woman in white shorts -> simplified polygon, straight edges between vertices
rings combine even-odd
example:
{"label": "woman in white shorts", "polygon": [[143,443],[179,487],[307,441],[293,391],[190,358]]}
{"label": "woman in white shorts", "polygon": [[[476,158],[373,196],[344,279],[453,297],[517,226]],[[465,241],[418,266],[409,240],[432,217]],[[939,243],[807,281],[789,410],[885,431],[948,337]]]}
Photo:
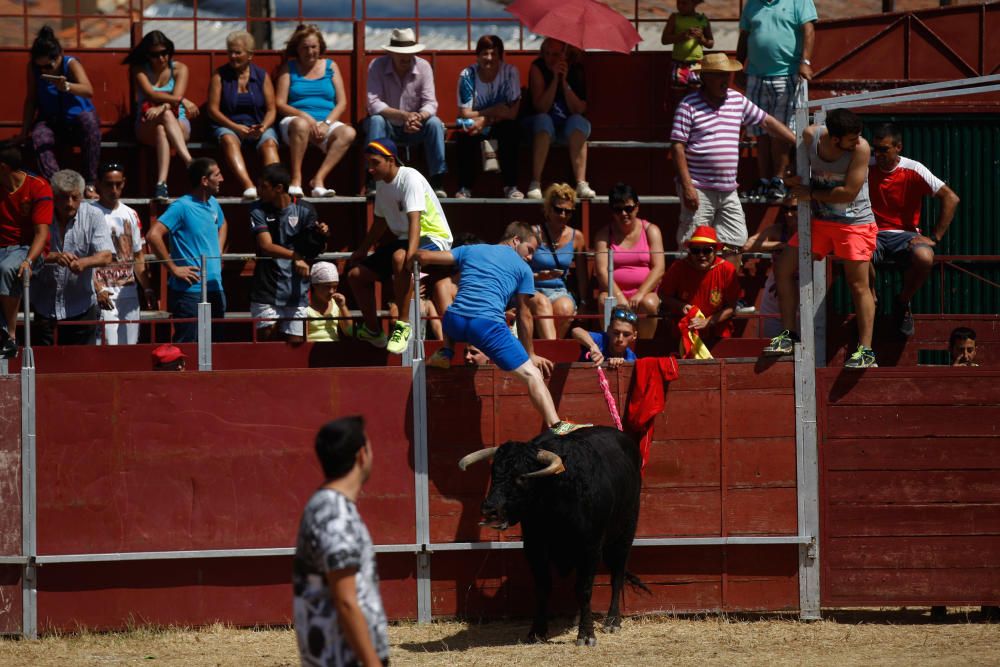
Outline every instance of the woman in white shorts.
{"label": "woman in white shorts", "polygon": [[282,141],[290,148],[290,167],[292,179],[289,194],[303,197],[302,178],[302,163],[307,148],[311,143],[324,152],[324,158],[314,177],[309,182],[310,194],[314,197],[335,196],[334,190],[325,187],[326,177],[343,157],[355,138],[355,130],[339,120],[347,107],[347,100],[339,68],[333,60],[323,58],[326,48],[322,34],[316,25],[300,25],[289,39],[285,50],[289,58],[277,75],[276,96],[277,109],[283,117],[278,126]]}

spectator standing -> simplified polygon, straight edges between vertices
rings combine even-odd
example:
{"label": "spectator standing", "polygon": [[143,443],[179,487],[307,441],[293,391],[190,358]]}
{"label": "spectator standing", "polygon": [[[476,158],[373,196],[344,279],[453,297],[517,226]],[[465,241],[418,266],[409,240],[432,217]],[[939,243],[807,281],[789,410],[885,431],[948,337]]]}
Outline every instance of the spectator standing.
{"label": "spectator standing", "polygon": [[316,436],[315,449],[326,481],[310,498],[301,516],[293,565],[293,615],[300,658],[302,665],[386,665],[389,661],[387,621],[380,594],[374,547],[369,532],[358,511],[357,500],[373,469],[373,451],[361,417],[355,416],[334,420],[323,426]]}
{"label": "spectator standing", "polygon": [[174,43],[159,30],[154,30],[145,35],[122,62],[130,66],[130,76],[137,94],[136,135],[140,142],[155,148],[157,172],[154,199],[165,203],[169,197],[167,185],[171,151],[175,151],[187,167],[192,161],[187,145],[191,129],[190,121],[199,114],[198,106],[185,97],[189,78],[188,68],[185,64],[174,60]]}
{"label": "spectator standing", "polygon": [[[110,231],[100,211],[92,205],[81,205],[85,188],[85,178],[73,170],[61,170],[52,175],[51,183],[54,200],[54,214],[51,227],[50,248],[45,257],[44,266],[38,271],[32,292],[32,307],[36,316],[33,340],[39,345],[66,344],[79,345],[96,343],[97,323],[101,318],[94,287],[94,268],[106,266],[112,261],[113,249]],[[55,331],[57,322],[67,322],[87,321],[92,323],[59,327],[58,340]]]}
{"label": "spectator standing", "polygon": [[[783,331],[780,315],[780,309],[773,267],[784,250],[788,240],[794,233],[797,227],[797,200],[786,200],[782,213],[777,222],[751,236],[743,248],[743,252],[768,252],[772,253],[771,262],[761,294],[759,312],[762,317],[759,321],[759,332],[761,337],[773,338]],[[794,280],[798,280],[798,275],[795,271]]]}
{"label": "spectator standing", "polygon": [[[457,296],[445,314],[443,326],[446,337],[445,345],[427,360],[429,365],[448,368],[453,356],[452,346],[458,342],[470,342],[503,370],[509,372],[526,384],[530,400],[553,434],[563,435],[586,425],[560,420],[543,377],[551,374],[552,362],[534,353],[532,340],[533,322],[527,302],[535,293],[533,275],[528,265],[539,244],[535,231],[523,223],[515,222],[508,225],[500,242],[495,245],[478,244],[462,246],[451,251],[420,250],[416,255],[422,265],[457,266],[461,274]],[[513,298],[516,303],[518,326],[517,338],[512,336],[505,317],[506,306]]]}
{"label": "spectator standing", "polygon": [[[365,149],[369,176],[376,181],[374,212],[377,219],[349,261],[353,265],[348,274],[355,297],[365,320],[356,330],[356,336],[378,347],[386,347],[392,354],[401,354],[406,348],[410,335],[409,312],[412,296],[412,263],[418,249],[447,250],[451,248],[453,237],[439,201],[427,180],[417,170],[401,165],[396,145],[390,140],[371,141]],[[395,301],[399,310],[399,316],[389,339],[379,330],[374,293],[374,282],[393,278]],[[380,244],[373,254],[366,256],[368,251],[385,233],[387,229],[395,236],[395,240]]]}
{"label": "spectator standing", "polygon": [[607,361],[610,368],[615,368],[626,362],[633,362],[638,359],[630,346],[637,337],[638,315],[626,307],[615,307],[612,312],[606,332],[592,332],[576,326],[572,330],[571,335],[583,348],[578,362],[591,361],[598,367]]}
{"label": "spectator standing", "polygon": [[[805,88],[800,82],[811,80],[813,73],[811,60],[814,42],[814,23],[818,17],[813,0],[746,0],[741,14],[737,58],[747,66],[747,95],[752,102],[796,133],[795,113],[805,102]],[[783,136],[763,132],[764,128],[751,128],[750,134],[758,137],[757,149],[760,183],[750,194],[750,200],[776,202],[784,198],[786,192],[782,177],[788,170],[791,150],[795,142]]]}
{"label": "spectator standing", "polygon": [[392,30],[389,44],[383,47],[389,54],[374,59],[368,68],[367,87],[367,108],[369,116],[365,121],[366,143],[388,139],[398,145],[423,144],[429,171],[428,179],[437,197],[447,197],[442,184],[447,168],[445,157],[445,128],[437,116],[438,106],[435,89],[433,69],[428,61],[414,55],[426,49],[424,45],[417,42],[413,29],[405,28]]}
{"label": "spectator standing", "polygon": [[[810,126],[802,133],[810,159],[811,180],[808,185],[799,184],[792,187],[792,195],[811,202],[812,253],[815,258],[832,254],[841,260],[854,305],[858,327],[859,345],[845,363],[845,368],[854,369],[877,367],[876,358],[871,346],[875,306],[869,283],[870,262],[877,243],[877,228],[871,206],[868,187],[868,170],[871,151],[868,142],[861,136],[862,122],[857,115],[847,109],[834,109],[828,113],[825,126]],[[774,268],[784,331],[772,340],[762,353],[770,355],[792,354],[798,337],[795,319],[798,312],[798,291],[794,274],[798,264],[798,252],[783,252]],[[789,239],[788,246],[793,249],[799,246],[797,233]]]}
{"label": "spectator standing", "polygon": [[345,336],[350,336],[351,314],[347,307],[345,295],[338,293],[339,274],[335,264],[328,262],[317,262],[311,266],[311,287],[309,297],[309,305],[305,311],[308,319],[307,339],[311,342],[335,342],[340,340],[341,333]]}
{"label": "spectator standing", "polygon": [[951,332],[949,340],[949,353],[951,361],[951,366],[980,366],[975,362],[977,350],[976,343],[976,333],[973,329],[966,327],[958,327]]}
{"label": "spectator standing", "polygon": [[584,116],[587,109],[587,92],[581,52],[556,39],[546,37],[541,46],[541,54],[530,66],[528,91],[531,103],[531,113],[527,119],[533,138],[532,179],[526,196],[530,199],[542,199],[541,179],[551,143],[567,144],[578,198],[594,198],[596,194],[586,181],[587,155],[587,140],[591,131],[591,124]]}
{"label": "spectator standing", "polygon": [[[664,272],[665,262],[662,235],[657,226],[639,217],[639,198],[632,187],[623,183],[617,183],[609,194],[609,203],[612,215],[611,223],[594,234],[595,256],[595,271],[600,292],[598,305],[600,313],[604,311],[604,299],[613,294],[617,303],[644,317],[638,324],[639,338],[652,338],[655,334],[660,301],[657,291]],[[609,281],[609,249],[614,252],[614,272]]]}
{"label": "spectator standing", "polygon": [[671,81],[672,85],[681,87],[688,86],[695,87],[701,83],[697,72],[692,70],[693,65],[703,60],[703,48],[713,48],[714,40],[709,19],[703,14],[696,11],[697,6],[705,0],[677,0],[677,12],[670,15],[661,36],[661,45],[673,45]]}
{"label": "spectator standing", "polygon": [[253,36],[245,31],[236,31],[227,35],[226,42],[229,62],[216,70],[210,81],[207,106],[207,113],[213,123],[213,135],[221,147],[226,161],[243,187],[243,197],[248,200],[257,199],[257,191],[247,169],[242,152],[243,147],[251,146],[259,153],[263,167],[278,162],[278,138],[274,129],[276,110],[274,87],[267,72],[252,63],[255,44]]}
{"label": "spectator standing", "polygon": [[[199,158],[192,161],[187,170],[192,191],[174,201],[152,226],[147,235],[149,246],[161,261],[165,262],[170,274],[168,282],[168,309],[172,318],[196,318],[201,296],[201,281],[207,281],[207,298],[211,306],[212,319],[221,319],[225,315],[226,301],[222,283],[221,254],[226,245],[227,225],[223,212],[216,198],[223,179],[218,164],[210,158]],[[197,337],[197,323],[175,323],[173,342],[194,342]],[[204,275],[200,267],[202,256],[206,261]],[[218,337],[219,327],[214,327],[213,340]],[[169,233],[169,251],[165,239]]]}
{"label": "spectator standing", "polygon": [[100,153],[100,122],[92,100],[93,87],[81,62],[73,56],[66,56],[51,27],[46,25],[40,29],[31,47],[28,66],[21,136],[30,137],[43,176],[49,180],[59,169],[56,151],[57,145],[78,144],[81,148],[87,198],[96,198],[95,184]]}
{"label": "spectator standing", "polygon": [[138,343],[140,312],[140,301],[137,283],[141,289],[146,304],[151,307],[156,305],[156,296],[146,269],[143,233],[137,212],[120,201],[126,182],[124,169],[119,163],[103,163],[98,170],[97,191],[100,199],[90,203],[102,216],[110,232],[113,256],[110,264],[95,271],[94,282],[101,318],[107,323],[99,328],[98,343],[110,345],[127,344],[132,345]]}
{"label": "spectator standing", "polygon": [[15,338],[16,324],[25,275],[30,278],[32,270],[40,268],[42,255],[49,249],[50,228],[53,218],[53,201],[51,188],[44,179],[23,170],[21,149],[13,142],[0,143],[0,304],[3,329],[0,329],[0,358],[13,358],[18,350]]}
{"label": "spectator standing", "polygon": [[326,50],[325,41],[318,26],[300,24],[289,40],[286,47],[287,62],[279,70],[276,93],[277,107],[284,117],[279,124],[282,140],[289,145],[292,184],[288,192],[293,196],[303,196],[302,183],[302,164],[308,145],[316,145],[324,154],[323,161],[309,184],[312,197],[333,197],[336,191],[325,187],[326,177],[343,157],[357,135],[354,128],[340,121],[347,108],[347,98],[339,68],[333,60],[322,57]]}
{"label": "spectator standing", "polygon": [[768,134],[794,143],[795,137],[788,128],[731,87],[733,72],[741,70],[741,65],[722,53],[713,53],[692,68],[702,73],[702,85],[700,90],[687,95],[676,108],[671,136],[673,157],[678,171],[678,191],[682,205],[677,237],[678,246],[682,246],[697,227],[705,225],[713,227],[722,243],[732,248],[741,248],[748,236],[744,212],[737,193],[737,177],[740,130],[743,125],[763,127]]}
{"label": "spectator standing", "polygon": [[[908,337],[914,334],[914,324],[910,303],[913,296],[926,280],[933,267],[934,249],[950,226],[960,199],[951,189],[920,162],[901,156],[902,134],[892,123],[878,126],[874,134],[872,147],[876,163],[869,168],[869,185],[872,207],[878,229],[877,243],[871,273],[874,290],[874,265],[886,259],[901,261],[906,267],[902,289],[898,295],[895,307],[896,325],[902,335]],[[933,231],[925,236],[919,226],[923,198],[929,195],[940,200],[940,212]]]}
{"label": "spectator standing", "polygon": [[740,290],[735,266],[716,255],[723,248],[713,228],[701,225],[685,243],[688,252],[686,257],[672,263],[666,273],[661,290],[665,310],[679,320],[684,319],[694,307],[701,313],[689,317],[687,328],[698,336],[708,349],[721,339],[732,337],[732,319]]}
{"label": "spectator standing", "polygon": [[543,201],[544,223],[533,228],[541,242],[530,264],[534,276],[536,295],[528,302],[533,316],[538,322],[538,338],[551,340],[564,338],[570,326],[578,306],[586,306],[585,302],[579,304],[568,283],[570,269],[575,265],[576,292],[582,299],[588,290],[589,278],[586,268],[585,245],[583,234],[569,224],[574,215],[576,198],[574,189],[564,182],[547,187]]}
{"label": "spectator standing", "polygon": [[289,194],[291,177],[288,169],[279,162],[264,168],[259,180],[260,201],[251,208],[250,215],[251,228],[255,235],[258,252],[262,256],[255,265],[250,297],[251,316],[255,319],[259,335],[265,339],[284,339],[291,343],[302,343],[305,339],[305,323],[310,281],[309,253],[304,254],[303,243],[316,233],[325,239],[329,230],[325,224],[318,222],[316,211],[311,204]]}
{"label": "spectator standing", "polygon": [[517,189],[519,129],[516,121],[521,103],[521,88],[519,72],[516,67],[504,62],[504,44],[497,35],[485,35],[478,40],[476,47],[477,62],[462,71],[458,80],[458,101],[459,121],[465,131],[457,134],[459,161],[459,189],[455,196],[460,199],[470,197],[478,162],[482,162],[480,149],[484,140],[496,140],[498,145],[497,156],[504,185],[504,197],[511,199],[523,199],[524,195]]}

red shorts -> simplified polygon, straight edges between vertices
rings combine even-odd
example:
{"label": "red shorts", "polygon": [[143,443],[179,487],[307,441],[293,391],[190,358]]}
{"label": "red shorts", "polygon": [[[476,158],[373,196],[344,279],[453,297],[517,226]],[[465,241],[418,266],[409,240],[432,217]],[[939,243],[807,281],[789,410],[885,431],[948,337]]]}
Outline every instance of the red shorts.
{"label": "red shorts", "polygon": [[[838,258],[846,260],[870,261],[876,247],[877,237],[877,226],[875,222],[859,225],[850,225],[813,219],[812,224],[812,254],[823,257],[831,254]],[[788,245],[792,247],[799,247],[797,232],[788,240]]]}

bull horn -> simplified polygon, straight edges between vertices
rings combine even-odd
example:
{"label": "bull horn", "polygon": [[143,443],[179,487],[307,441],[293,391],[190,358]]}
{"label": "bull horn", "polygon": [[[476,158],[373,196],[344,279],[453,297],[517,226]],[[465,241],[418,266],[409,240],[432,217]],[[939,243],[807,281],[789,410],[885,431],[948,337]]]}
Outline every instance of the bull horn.
{"label": "bull horn", "polygon": [[545,477],[559,474],[565,471],[565,467],[560,457],[553,452],[543,449],[539,449],[536,457],[539,463],[547,464],[546,468],[529,473],[524,474],[522,478],[532,478]]}
{"label": "bull horn", "polygon": [[469,466],[480,461],[489,459],[494,455],[498,447],[488,447],[469,454],[461,459],[458,464],[459,468],[464,471]]}

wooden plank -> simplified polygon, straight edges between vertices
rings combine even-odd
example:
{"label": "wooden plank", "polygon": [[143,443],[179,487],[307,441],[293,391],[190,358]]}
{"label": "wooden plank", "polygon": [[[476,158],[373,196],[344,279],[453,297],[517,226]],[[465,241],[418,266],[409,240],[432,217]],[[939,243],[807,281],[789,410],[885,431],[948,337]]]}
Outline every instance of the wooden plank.
{"label": "wooden plank", "polygon": [[[21,553],[21,421],[20,376],[0,376],[0,555],[17,555]],[[3,618],[4,605],[0,603],[0,619]]]}
{"label": "wooden plank", "polygon": [[718,486],[720,481],[719,440],[680,440],[662,441],[654,440],[651,446],[649,460],[643,472],[643,487],[647,489],[661,488]]}
{"label": "wooden plank", "polygon": [[794,437],[781,437],[777,438],[735,438],[729,439],[728,477],[730,488],[779,486],[795,488],[796,480],[796,458]]}
{"label": "wooden plank", "polygon": [[946,470],[967,469],[1000,470],[1000,438],[914,438],[887,438],[839,439],[827,441],[824,445],[825,470]]}
{"label": "wooden plank", "polygon": [[736,390],[728,392],[726,401],[727,407],[727,432],[729,438],[758,438],[795,437],[795,410],[793,391],[789,388],[781,390]]}
{"label": "wooden plank", "polygon": [[729,535],[793,535],[797,533],[797,509],[796,492],[794,488],[730,489],[725,507],[727,531]]}
{"label": "wooden plank", "polygon": [[933,470],[904,471],[838,471],[828,472],[825,477],[828,504],[851,503],[1000,503],[1000,475],[996,471],[966,470],[939,471]]}
{"label": "wooden plank", "polygon": [[888,406],[832,405],[827,408],[828,414],[826,438],[858,438],[927,437],[995,437],[1000,435],[1000,405],[982,406],[954,406],[942,407],[932,410]]}
{"label": "wooden plank", "polygon": [[836,569],[947,569],[1000,568],[1000,535],[991,536],[911,537],[893,537],[877,536],[867,537],[833,538],[824,543],[824,559],[827,566]]}
{"label": "wooden plank", "polygon": [[794,381],[794,364],[790,362],[781,362],[769,365],[763,365],[756,363],[727,361],[725,368],[727,388],[731,390],[758,389],[765,389],[792,390]]}
{"label": "wooden plank", "polygon": [[796,609],[798,605],[798,548],[794,545],[776,545],[760,546],[739,545],[726,547],[726,609],[747,609],[770,610]]}
{"label": "wooden plank", "polygon": [[973,375],[966,373],[960,375],[942,374],[940,369],[916,368],[909,377],[884,377],[879,374],[873,374],[854,379],[844,376],[832,388],[830,400],[831,405],[849,405],[872,406],[876,405],[905,406],[931,406],[936,411],[952,405],[1000,405],[1000,385],[995,374]]}
{"label": "wooden plank", "polygon": [[448,398],[440,397],[428,400],[428,424],[427,428],[429,453],[432,459],[445,452],[459,453],[455,461],[466,453],[483,447],[492,445],[494,412],[492,395],[479,397],[461,393],[457,393]]}
{"label": "wooden plank", "polygon": [[825,525],[824,538],[860,536],[901,536],[1000,535],[1000,504],[876,504],[859,503],[824,506]]}
{"label": "wooden plank", "polygon": [[637,537],[701,536],[707,535],[716,536],[721,534],[721,497],[718,489],[654,489],[642,491],[640,514]]}
{"label": "wooden plank", "polygon": [[700,440],[709,439],[717,439],[721,437],[720,418],[721,407],[718,386],[710,389],[676,391],[672,386],[667,393],[664,411],[655,418],[654,425],[657,438],[673,440],[692,439]]}
{"label": "wooden plank", "polygon": [[923,605],[946,604],[969,606],[980,605],[995,605],[1000,603],[1000,568],[986,569],[951,569],[850,570],[828,569],[822,598],[825,606],[881,606],[887,604]]}

